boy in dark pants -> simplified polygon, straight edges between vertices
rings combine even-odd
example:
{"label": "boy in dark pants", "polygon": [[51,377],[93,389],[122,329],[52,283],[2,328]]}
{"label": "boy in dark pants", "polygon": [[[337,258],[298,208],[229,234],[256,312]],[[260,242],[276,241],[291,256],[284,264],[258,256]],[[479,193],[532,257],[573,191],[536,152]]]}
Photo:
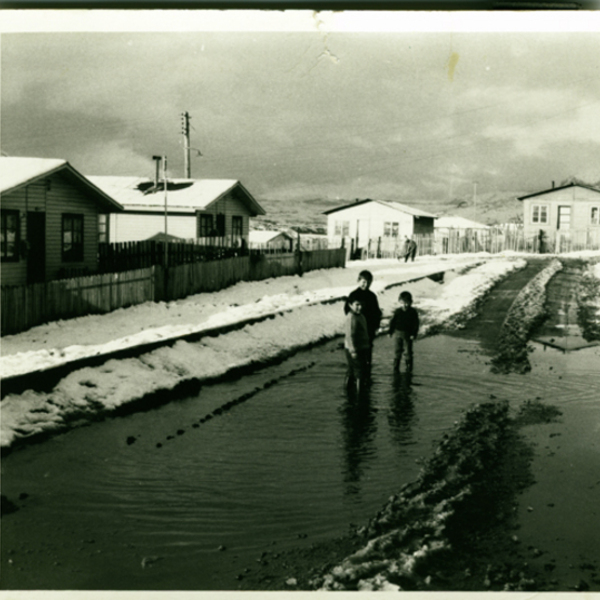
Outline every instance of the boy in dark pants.
{"label": "boy in dark pants", "polygon": [[371,344],[368,332],[366,317],[362,314],[362,307],[359,300],[355,299],[349,302],[349,311],[346,317],[345,328],[345,343],[344,341],[345,354],[348,366],[345,383],[348,390],[350,389],[350,384],[355,385],[356,393],[360,394],[368,373],[368,357],[370,352]]}
{"label": "boy in dark pants", "polygon": [[401,305],[394,313],[389,326],[389,335],[394,337],[395,347],[394,364],[393,368],[395,373],[399,372],[401,360],[405,349],[406,349],[406,368],[408,373],[411,373],[413,368],[413,343],[418,333],[419,327],[419,319],[417,311],[412,306],[412,295],[407,291],[403,291],[399,297]]}
{"label": "boy in dark pants", "polygon": [[351,302],[355,300],[359,301],[362,307],[361,311],[366,320],[370,343],[367,361],[367,375],[370,373],[373,342],[380,325],[382,313],[379,306],[376,294],[369,289],[373,280],[373,275],[369,270],[364,270],[359,273],[358,280],[358,287],[349,294],[344,307],[345,314],[349,314]]}

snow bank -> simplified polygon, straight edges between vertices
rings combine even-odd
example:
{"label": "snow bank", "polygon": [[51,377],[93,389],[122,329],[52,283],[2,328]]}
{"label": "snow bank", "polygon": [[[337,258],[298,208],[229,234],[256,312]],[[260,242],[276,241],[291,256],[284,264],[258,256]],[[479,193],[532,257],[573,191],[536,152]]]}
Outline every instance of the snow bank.
{"label": "snow bank", "polygon": [[[266,362],[308,345],[340,335],[343,330],[343,313],[340,304],[317,304],[316,298],[327,298],[331,292],[326,290],[311,296],[298,295],[295,309],[235,331],[191,343],[182,340],[135,358],[108,361],[101,366],[81,368],[70,373],[49,393],[27,391],[21,394],[7,395],[2,402],[1,443],[5,448],[20,440],[72,426],[82,419],[90,419],[156,392],[171,389],[185,381],[218,378],[232,370]],[[456,278],[446,286],[428,283],[443,291],[436,300],[416,299],[415,305],[422,313],[429,327],[449,323],[464,311],[470,311],[480,297],[508,273],[524,265],[524,261],[497,260],[488,262]],[[398,290],[388,290],[380,295],[383,310],[390,316]],[[233,318],[232,314],[247,317],[246,307],[238,313],[233,308],[227,315],[215,316],[210,324]],[[282,306],[272,299],[265,299],[264,307]]]}

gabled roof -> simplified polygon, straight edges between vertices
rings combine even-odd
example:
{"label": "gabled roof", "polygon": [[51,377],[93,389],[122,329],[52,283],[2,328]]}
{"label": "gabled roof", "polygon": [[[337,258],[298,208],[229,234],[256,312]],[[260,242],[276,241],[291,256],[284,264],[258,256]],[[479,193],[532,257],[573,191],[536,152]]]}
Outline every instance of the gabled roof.
{"label": "gabled roof", "polygon": [[[167,204],[170,211],[191,213],[204,210],[232,190],[238,191],[240,199],[244,202],[253,216],[267,214],[260,205],[238,180],[200,179],[168,179],[167,184]],[[164,208],[165,195],[162,181],[154,189],[154,181],[146,177],[106,176],[92,176],[88,178],[99,187],[115,198],[124,206],[125,210],[134,211],[163,212]]]}
{"label": "gabled roof", "polygon": [[254,230],[249,232],[249,241],[253,243],[259,243],[265,244],[280,236],[281,236],[289,240],[293,239],[287,232],[283,231],[274,231],[258,230]]}
{"label": "gabled roof", "polygon": [[380,200],[364,199],[325,211],[322,213],[327,215],[339,211],[352,208],[366,203],[373,202],[417,217],[421,217],[436,218],[436,216],[430,213],[397,202]]}
{"label": "gabled roof", "polygon": [[108,193],[100,189],[91,181],[71,166],[65,159],[51,159],[24,157],[2,157],[0,159],[0,193],[5,194],[15,191],[39,180],[60,172],[77,185],[85,188],[86,192],[104,207],[112,211],[122,211],[123,207]]}
{"label": "gabled roof", "polygon": [[490,226],[458,216],[447,216],[437,217],[435,224],[435,228],[445,228],[468,229],[488,229]]}
{"label": "gabled roof", "polygon": [[558,187],[554,187],[546,190],[523,196],[517,198],[519,201],[533,197],[550,193],[572,187],[578,187],[590,190],[595,192],[600,193],[600,189],[594,188],[594,187],[576,183],[570,183],[563,186]]}

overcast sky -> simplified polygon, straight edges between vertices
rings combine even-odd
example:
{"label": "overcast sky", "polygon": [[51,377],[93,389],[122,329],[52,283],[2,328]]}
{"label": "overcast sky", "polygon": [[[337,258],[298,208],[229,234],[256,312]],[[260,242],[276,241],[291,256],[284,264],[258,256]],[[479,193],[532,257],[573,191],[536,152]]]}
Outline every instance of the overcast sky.
{"label": "overcast sky", "polygon": [[[119,21],[121,31],[32,31],[4,26],[1,42],[1,144],[4,155],[64,158],[85,175],[153,175],[152,155],[167,154],[169,177],[184,177],[181,112],[191,114],[192,178],[238,178],[256,198],[285,199],[319,197],[350,199],[368,197],[404,201],[447,198],[469,194],[477,181],[479,193],[508,190],[539,191],[572,175],[592,183],[600,180],[600,13],[562,13],[563,20],[578,18],[574,26],[544,31],[460,31],[464,22],[454,16],[452,31],[422,31],[406,26],[407,14],[382,15],[380,31],[370,22],[369,31],[338,31],[315,18],[306,31],[196,31],[189,26],[190,12],[170,13],[175,24],[170,31],[139,31],[140,12],[130,11],[131,31]],[[46,29],[59,23],[60,14],[47,11]],[[395,32],[389,25],[395,19],[401,24]]]}

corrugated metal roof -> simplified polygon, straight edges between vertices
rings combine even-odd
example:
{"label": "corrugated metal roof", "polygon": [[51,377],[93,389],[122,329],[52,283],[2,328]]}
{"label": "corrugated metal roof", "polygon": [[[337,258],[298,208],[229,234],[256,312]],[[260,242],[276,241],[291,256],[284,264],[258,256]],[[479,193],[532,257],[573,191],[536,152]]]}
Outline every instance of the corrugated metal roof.
{"label": "corrugated metal roof", "polygon": [[[167,183],[167,202],[169,210],[193,213],[198,210],[203,210],[235,187],[239,188],[257,214],[265,214],[264,210],[241,184],[238,180],[203,179],[199,180],[189,179],[169,179]],[[126,210],[140,210],[154,212],[164,211],[164,204],[165,196],[161,180],[156,192],[147,192],[152,188],[154,180],[144,177],[104,176],[89,176],[90,181],[119,201]]]}
{"label": "corrugated metal roof", "polygon": [[377,203],[408,214],[418,217],[436,218],[435,215],[419,209],[393,201],[388,201],[367,199],[354,202],[338,207],[326,211],[322,214],[331,214],[338,211],[348,209],[367,203],[372,202]]}
{"label": "corrugated metal roof", "polygon": [[4,193],[13,189],[19,187],[57,170],[66,165],[68,161],[61,159],[52,159],[21,157],[0,157],[0,192]]}

